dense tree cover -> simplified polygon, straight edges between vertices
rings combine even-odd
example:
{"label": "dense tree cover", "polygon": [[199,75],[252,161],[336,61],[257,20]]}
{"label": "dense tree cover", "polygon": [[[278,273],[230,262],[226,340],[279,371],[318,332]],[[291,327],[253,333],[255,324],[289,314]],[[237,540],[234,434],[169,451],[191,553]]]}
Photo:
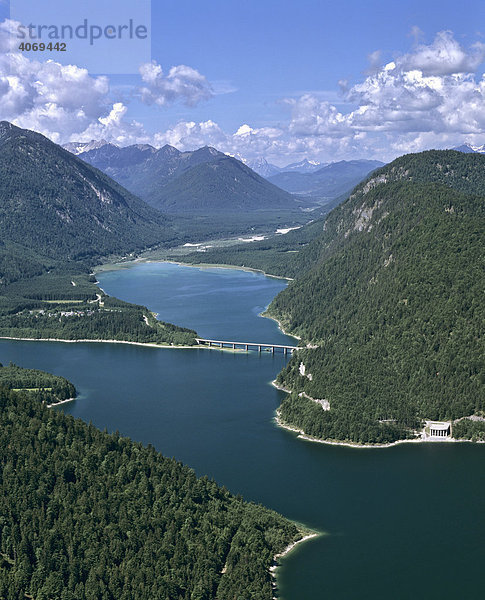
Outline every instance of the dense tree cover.
{"label": "dense tree cover", "polygon": [[22,279],[6,286],[0,286],[0,336],[45,339],[49,338],[66,339],[108,339],[148,343],[195,345],[196,332],[191,330],[160,321],[145,307],[124,302],[106,295],[95,285],[87,267],[78,263],[73,265],[61,264],[51,271],[38,276]]}
{"label": "dense tree cover", "polygon": [[485,167],[485,155],[479,154],[467,154],[453,150],[430,150],[424,152],[405,155],[396,159],[390,164],[375,171],[368,179],[372,181],[383,176],[387,182],[406,180],[417,183],[440,183],[463,193],[485,196],[485,179],[483,174]]}
{"label": "dense tree cover", "polygon": [[53,267],[55,265],[55,261],[46,257],[41,257],[35,250],[29,249],[24,246],[0,239],[0,289],[5,286],[20,279],[32,277],[39,275]]}
{"label": "dense tree cover", "polygon": [[4,388],[10,390],[21,390],[28,391],[32,397],[48,404],[59,402],[76,396],[76,391],[74,385],[65,378],[38,370],[22,368],[12,363],[8,366],[2,366],[0,363],[0,388]]}
{"label": "dense tree cover", "polygon": [[[159,247],[206,238],[217,233],[234,234],[245,230],[252,231],[259,221],[242,212],[234,218],[220,215],[195,219],[191,217],[168,218],[135,197],[100,171],[85,163],[41,135],[0,122],[0,336],[73,339],[80,338],[187,344],[194,343],[195,332],[156,321],[146,308],[119,302],[116,306],[90,281],[89,274],[103,256],[126,255],[154,245]],[[286,225],[288,216],[270,212],[255,229],[273,222],[276,227]],[[305,217],[299,212],[296,221],[304,222]],[[204,160],[204,152],[194,161]],[[95,302],[101,294],[103,303]]]}
{"label": "dense tree cover", "polygon": [[190,468],[116,434],[110,435],[60,412],[48,409],[23,393],[15,393],[0,387],[0,495],[0,598],[15,600],[32,597],[36,600],[109,600],[178,600],[239,599],[268,600],[273,597],[269,569],[273,556],[301,535],[296,526],[277,514],[262,507],[244,502],[205,477],[198,479]]}
{"label": "dense tree cover", "polygon": [[169,242],[176,238],[168,219],[123,188],[104,174],[69,153],[40,134],[18,128],[6,122],[0,122],[0,239],[16,243],[48,257],[76,260],[114,253],[123,253],[139,250],[162,241]]}
{"label": "dense tree cover", "polygon": [[42,308],[24,309],[17,313],[0,316],[0,335],[6,337],[21,337],[37,339],[56,339],[79,340],[86,339],[130,341],[144,343],[195,345],[196,332],[157,320],[146,308],[121,302],[107,297],[100,303],[91,304],[87,302],[81,302],[74,304],[53,302]]}
{"label": "dense tree cover", "polygon": [[198,211],[206,214],[216,211],[240,212],[283,209],[299,212],[301,206],[307,206],[307,203],[299,200],[294,196],[272,184],[239,161],[218,152],[216,157],[210,162],[199,163],[163,185],[154,185],[153,190],[144,197],[147,202],[167,213],[189,212]]}
{"label": "dense tree cover", "polygon": [[30,310],[26,309],[14,315],[0,316],[0,335],[6,337],[21,337],[37,339],[96,340],[113,340],[146,343],[194,345],[196,335],[195,331],[159,321],[147,310],[135,305],[109,309],[105,300],[105,306],[97,308],[85,303],[72,305],[58,304],[50,305],[49,309]]}
{"label": "dense tree cover", "polygon": [[[404,437],[424,419],[455,419],[484,409],[483,353],[485,198],[462,194],[440,184],[424,184],[411,182],[404,178],[388,183],[384,168],[355,191],[348,201],[333,211],[326,221],[324,234],[300,253],[302,275],[274,300],[269,310],[290,330],[319,348],[298,351],[279,377],[280,383],[314,398],[324,398],[330,401],[331,411],[323,411],[319,405],[304,397],[293,395],[281,406],[281,418],[318,437],[365,442],[381,442]],[[436,153],[425,153],[421,158],[426,174],[428,158],[435,162]],[[463,161],[460,153],[457,167],[447,166],[456,176]],[[398,167],[406,171],[404,159],[397,159]],[[300,362],[305,365],[305,376],[299,372]],[[397,170],[393,163],[388,168],[392,174]]]}
{"label": "dense tree cover", "polygon": [[455,439],[468,439],[474,441],[481,441],[485,442],[485,421],[465,419],[461,419],[461,420],[453,424],[453,430],[452,434]]}
{"label": "dense tree cover", "polygon": [[[323,411],[320,405],[295,393],[285,400],[280,411],[282,419],[317,437],[358,442],[384,442],[407,437],[423,418],[454,419],[482,410],[483,402],[483,316],[484,197],[469,194],[485,193],[485,156],[448,151],[431,151],[402,157],[375,172],[354,190],[349,199],[333,210],[326,218],[285,236],[253,244],[186,256],[190,262],[214,262],[249,266],[296,279],[270,306],[269,314],[278,318],[286,329],[319,348],[299,351],[279,378],[279,383],[311,397],[330,399],[331,411]],[[313,378],[300,375],[299,366],[302,361]]]}

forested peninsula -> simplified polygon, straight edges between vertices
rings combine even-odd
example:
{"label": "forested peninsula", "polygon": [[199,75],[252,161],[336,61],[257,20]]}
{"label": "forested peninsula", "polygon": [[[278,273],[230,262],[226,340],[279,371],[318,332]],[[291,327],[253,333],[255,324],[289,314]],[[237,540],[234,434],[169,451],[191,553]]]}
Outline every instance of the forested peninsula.
{"label": "forested peninsula", "polygon": [[[276,513],[261,506],[245,502],[206,477],[197,478],[191,469],[172,459],[164,458],[152,446],[146,447],[115,434],[109,434],[46,406],[58,399],[55,377],[38,371],[22,370],[14,366],[0,368],[0,458],[1,462],[0,495],[0,598],[47,600],[53,598],[68,600],[91,598],[106,600],[150,600],[251,598],[255,600],[270,600],[274,594],[271,570],[275,556],[304,535],[296,526]],[[29,390],[15,391],[8,388],[14,385],[38,385],[51,382],[52,390],[45,388],[42,398],[33,396]]]}
{"label": "forested peninsula", "polygon": [[30,397],[47,405],[54,405],[76,397],[77,392],[73,384],[63,377],[54,375],[40,370],[23,368],[11,363],[7,366],[3,366],[0,362],[0,388],[17,392],[26,392]]}

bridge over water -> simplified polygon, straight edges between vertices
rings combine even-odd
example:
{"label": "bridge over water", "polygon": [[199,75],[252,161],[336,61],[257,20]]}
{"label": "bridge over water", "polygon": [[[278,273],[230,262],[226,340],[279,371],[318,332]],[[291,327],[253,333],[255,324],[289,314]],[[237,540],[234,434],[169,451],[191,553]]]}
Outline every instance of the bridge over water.
{"label": "bridge over water", "polygon": [[259,352],[266,351],[270,351],[274,354],[278,350],[282,350],[285,355],[292,352],[298,348],[294,346],[275,344],[268,344],[256,342],[246,342],[215,340],[200,338],[196,338],[197,343],[202,346],[216,347],[221,348],[228,348],[246,350],[244,351],[256,350]]}

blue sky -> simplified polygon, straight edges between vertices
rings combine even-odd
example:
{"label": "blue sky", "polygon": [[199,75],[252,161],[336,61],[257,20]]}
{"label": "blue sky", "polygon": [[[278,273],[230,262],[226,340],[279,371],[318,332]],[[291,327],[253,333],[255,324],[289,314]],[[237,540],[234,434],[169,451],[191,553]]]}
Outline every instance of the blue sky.
{"label": "blue sky", "polygon": [[[110,55],[114,64],[100,72],[83,54],[48,55],[19,53],[9,60],[14,72],[0,72],[0,116],[24,127],[35,129],[60,142],[103,137],[121,145],[144,141],[158,146],[168,142],[184,150],[208,144],[247,160],[262,156],[280,165],[305,157],[325,161],[346,158],[376,158],[388,160],[402,153],[434,147],[449,147],[466,141],[479,145],[485,143],[485,85],[483,78],[485,51],[485,1],[472,0],[464,4],[448,0],[366,1],[347,0],[339,3],[313,0],[288,1],[262,0],[153,0],[151,10],[151,60],[141,57],[141,72],[122,75],[114,67],[115,58],[136,64],[135,47],[126,45]],[[104,15],[123,15],[122,6],[142,18],[136,2],[105,0],[102,5]],[[41,2],[45,12],[55,14],[58,6],[69,7],[70,0]],[[8,2],[0,0],[0,21],[11,26]],[[106,46],[99,46],[98,57],[109,58]],[[12,0],[12,19],[18,12],[19,0]],[[3,53],[12,55],[17,49],[3,45]],[[87,16],[94,19],[94,7]]]}

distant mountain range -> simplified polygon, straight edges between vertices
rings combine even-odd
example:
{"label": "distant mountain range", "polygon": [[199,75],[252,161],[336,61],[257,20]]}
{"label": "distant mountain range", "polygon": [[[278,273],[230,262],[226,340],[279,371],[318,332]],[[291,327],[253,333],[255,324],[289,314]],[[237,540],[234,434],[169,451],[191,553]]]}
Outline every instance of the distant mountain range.
{"label": "distant mountain range", "polygon": [[69,143],[65,148],[102,171],[155,208],[168,213],[200,212],[206,214],[214,211],[231,212],[274,210],[297,211],[320,204],[326,204],[348,192],[373,170],[385,164],[378,161],[359,160],[338,162],[327,164],[305,159],[282,168],[275,166],[262,157],[251,161],[240,160],[222,153],[211,147],[204,147],[191,152],[182,152],[170,145],[157,149],[147,144],[121,147],[102,141],[93,140],[87,143]]}
{"label": "distant mountain range", "polygon": [[469,144],[463,144],[452,149],[459,151],[465,153],[474,153],[485,154],[485,144],[481,146],[476,146]]}
{"label": "distant mountain range", "polygon": [[312,173],[320,169],[329,163],[321,163],[317,161],[311,160],[304,158],[303,160],[295,163],[292,163],[281,169],[280,172],[310,173]]}
{"label": "distant mountain range", "polygon": [[372,160],[354,160],[350,161],[342,161],[331,163],[311,172],[285,171],[270,177],[268,181],[291,193],[306,197],[310,197],[325,201],[331,200],[348,192],[371,172],[377,168],[381,167],[384,163]]}
{"label": "distant mountain range", "polygon": [[326,163],[321,163],[317,161],[310,161],[305,158],[301,162],[292,163],[284,167],[279,167],[273,164],[267,162],[266,158],[260,157],[250,161],[243,161],[248,166],[261,176],[268,178],[279,173],[286,172],[311,173],[326,165]]}
{"label": "distant mountain range", "polygon": [[69,143],[63,146],[67,150],[72,153],[76,155],[80,154],[82,152],[86,152],[90,150],[99,148],[109,143],[103,139],[101,140],[92,140],[89,142],[75,142]]}
{"label": "distant mountain range", "polygon": [[384,165],[381,161],[365,160],[340,161],[331,163],[323,163],[305,158],[298,162],[292,163],[284,167],[279,167],[270,163],[265,158],[261,157],[250,161],[244,161],[246,165],[278,187],[300,197],[307,198],[326,205],[333,200],[349,192],[372,171]]}
{"label": "distant mountain range", "polygon": [[91,141],[89,150],[82,150],[80,143],[67,146],[78,152],[79,158],[102,171],[155,208],[168,213],[184,213],[237,212],[271,210],[283,210],[298,211],[309,204],[300,200],[266,180],[240,161],[224,154],[211,147],[204,147],[192,152],[182,152],[169,145],[156,149],[148,145],[134,145],[121,148],[111,144],[100,145]]}
{"label": "distant mountain range", "polygon": [[275,165],[267,162],[266,158],[260,157],[253,160],[246,161],[246,160],[241,161],[245,164],[255,172],[263,177],[267,178],[280,172],[282,170]]}

